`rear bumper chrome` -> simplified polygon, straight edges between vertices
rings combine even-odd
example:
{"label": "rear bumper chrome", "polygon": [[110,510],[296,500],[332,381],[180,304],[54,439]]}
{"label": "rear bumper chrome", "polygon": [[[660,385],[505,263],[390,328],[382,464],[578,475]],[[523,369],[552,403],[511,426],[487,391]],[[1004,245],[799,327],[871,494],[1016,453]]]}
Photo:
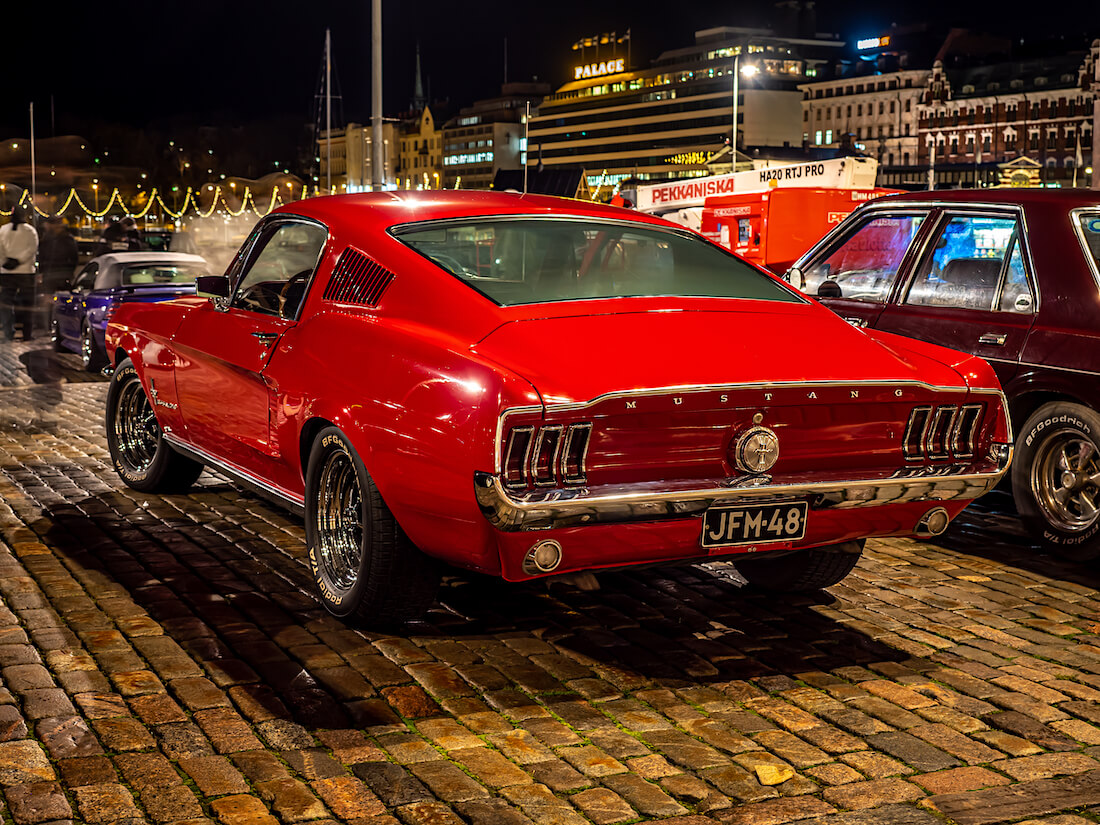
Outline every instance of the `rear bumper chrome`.
{"label": "rear bumper chrome", "polygon": [[734,483],[652,482],[618,486],[508,491],[497,474],[475,473],[474,485],[476,498],[483,514],[492,525],[504,532],[554,529],[591,524],[605,524],[674,519],[697,516],[711,506],[759,503],[771,500],[807,499],[812,510],[868,508],[919,501],[970,501],[988,492],[998,483],[1009,467],[1012,453],[1011,445],[995,445],[991,457],[964,467],[957,466],[901,469],[890,475],[873,479],[797,480],[774,483],[767,476],[738,478]]}

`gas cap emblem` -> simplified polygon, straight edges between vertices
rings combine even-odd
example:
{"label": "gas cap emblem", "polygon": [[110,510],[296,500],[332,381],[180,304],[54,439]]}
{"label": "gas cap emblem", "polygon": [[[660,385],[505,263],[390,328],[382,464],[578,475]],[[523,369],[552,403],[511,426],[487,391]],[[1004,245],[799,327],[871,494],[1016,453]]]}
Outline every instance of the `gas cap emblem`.
{"label": "gas cap emblem", "polygon": [[754,426],[742,433],[735,442],[731,451],[733,460],[738,469],[747,473],[765,473],[773,467],[779,456],[779,444],[777,435],[771,429],[761,426]]}

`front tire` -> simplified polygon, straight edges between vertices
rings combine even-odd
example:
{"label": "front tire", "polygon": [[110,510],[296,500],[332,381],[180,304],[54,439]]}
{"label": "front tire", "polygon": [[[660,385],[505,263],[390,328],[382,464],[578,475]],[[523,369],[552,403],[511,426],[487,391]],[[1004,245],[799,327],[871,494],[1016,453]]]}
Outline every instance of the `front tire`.
{"label": "front tire", "polygon": [[845,578],[858,563],[865,543],[861,540],[831,546],[814,548],[777,557],[748,558],[734,562],[736,569],[751,585],[764,590],[787,593],[798,592],[810,592],[835,585]]}
{"label": "front tire", "polygon": [[202,471],[203,465],[176,452],[165,440],[132,361],[125,358],[114,372],[107,394],[106,427],[109,450],[116,472],[129,487],[144,492],[182,492],[192,486]]}
{"label": "front tire", "polygon": [[1085,561],[1100,557],[1100,415],[1088,407],[1068,402],[1055,402],[1043,406],[1028,419],[1020,432],[1011,474],[1013,494],[1017,509],[1026,525],[1048,551],[1072,561]]}
{"label": "front tire", "polygon": [[108,362],[106,354],[96,342],[89,324],[85,321],[81,328],[81,355],[84,369],[89,372],[99,372]]}
{"label": "front tire", "polygon": [[334,615],[354,623],[382,625],[417,619],[427,611],[437,595],[440,577],[438,564],[415,547],[398,525],[361,460],[345,435],[337,427],[327,427],[318,434],[311,450],[306,473],[306,534],[309,560],[324,606]]}
{"label": "front tire", "polygon": [[51,335],[51,340],[53,351],[59,353],[68,351],[67,347],[64,345],[56,315],[51,314],[51,321],[50,325]]}

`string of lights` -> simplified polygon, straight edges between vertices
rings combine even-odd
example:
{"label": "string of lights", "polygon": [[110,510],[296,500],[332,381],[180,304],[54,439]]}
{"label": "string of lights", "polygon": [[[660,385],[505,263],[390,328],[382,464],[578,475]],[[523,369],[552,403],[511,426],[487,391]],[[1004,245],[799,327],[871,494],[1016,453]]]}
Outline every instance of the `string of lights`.
{"label": "string of lights", "polygon": [[[235,217],[250,209],[258,217],[264,217],[284,201],[278,184],[273,189],[266,208],[260,207],[250,187],[245,185],[239,208],[235,209],[231,206],[221,185],[212,186],[212,195],[209,208],[203,210],[199,194],[191,187],[187,187],[182,204],[178,209],[170,208],[157,188],[150,191],[143,207],[135,212],[128,208],[119,189],[114,187],[104,208],[94,208],[85,203],[75,188],[69,190],[61,207],[53,213],[42,209],[37,203],[31,204],[30,190],[24,189],[15,204],[31,208],[43,218],[63,216],[74,203],[87,216],[98,219],[106,216],[117,206],[125,216],[137,219],[146,217],[155,205],[159,205],[159,211],[175,220],[183,217],[191,209],[197,217],[208,218],[216,212]],[[7,210],[0,208],[0,216],[11,217],[15,205]],[[303,199],[310,196],[304,185],[301,190]],[[98,194],[98,186],[93,184],[93,190]]]}

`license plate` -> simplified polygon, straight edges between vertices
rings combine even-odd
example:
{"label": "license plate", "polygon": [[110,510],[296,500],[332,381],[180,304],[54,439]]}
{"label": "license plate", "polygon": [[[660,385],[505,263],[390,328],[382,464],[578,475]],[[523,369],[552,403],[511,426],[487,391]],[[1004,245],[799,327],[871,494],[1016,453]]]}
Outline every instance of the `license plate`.
{"label": "license plate", "polygon": [[707,548],[796,540],[805,537],[808,508],[807,502],[789,502],[778,504],[748,505],[736,508],[711,508],[704,513],[700,546]]}

